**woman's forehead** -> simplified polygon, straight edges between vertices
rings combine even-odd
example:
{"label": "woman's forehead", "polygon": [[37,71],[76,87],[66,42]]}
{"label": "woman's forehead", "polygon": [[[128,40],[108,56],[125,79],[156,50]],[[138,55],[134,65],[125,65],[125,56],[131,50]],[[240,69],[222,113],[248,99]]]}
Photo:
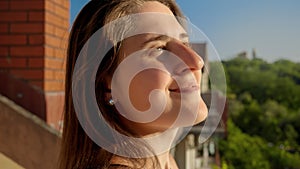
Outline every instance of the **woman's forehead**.
{"label": "woman's forehead", "polygon": [[139,8],[133,13],[118,19],[113,22],[106,27],[109,33],[108,34],[109,38],[114,42],[118,42],[125,39],[132,37],[137,38],[135,37],[143,38],[145,36],[135,36],[138,35],[151,35],[153,34],[158,35],[162,35],[167,36],[171,38],[181,40],[182,34],[187,34],[181,23],[187,22],[182,18],[174,16],[171,10],[165,5],[159,2],[155,1],[146,2]]}
{"label": "woman's forehead", "polygon": [[170,36],[176,38],[178,34],[180,34],[184,33],[184,29],[182,27],[178,22],[178,21],[171,10],[165,5],[157,1],[149,1],[144,3],[143,4],[139,9],[138,8],[136,15],[137,13],[138,19],[135,19],[135,32],[139,32],[140,29],[140,31]]}
{"label": "woman's forehead", "polygon": [[186,31],[178,21],[178,19],[173,15],[171,15],[163,13],[149,13],[151,12],[147,13],[136,14],[133,24],[132,29],[131,29],[129,34],[131,35],[142,34],[156,34],[165,35],[171,37],[171,38],[180,39],[180,35],[185,34],[186,34]]}
{"label": "woman's forehead", "polygon": [[147,1],[149,2],[145,2],[137,11],[137,13],[151,12],[155,12],[168,14],[173,15],[172,11],[165,5],[157,1]]}

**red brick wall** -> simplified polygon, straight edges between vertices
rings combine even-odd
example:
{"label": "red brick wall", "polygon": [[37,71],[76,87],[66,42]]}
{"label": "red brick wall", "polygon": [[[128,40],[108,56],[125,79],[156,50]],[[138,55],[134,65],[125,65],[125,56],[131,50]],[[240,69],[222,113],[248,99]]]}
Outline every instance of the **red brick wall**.
{"label": "red brick wall", "polygon": [[67,0],[0,0],[0,81],[6,79],[10,83],[0,83],[0,94],[5,95],[20,105],[46,121],[53,126],[58,127],[59,120],[61,116],[63,105],[65,66],[65,55],[69,24],[69,10],[70,2]]}
{"label": "red brick wall", "polygon": [[44,76],[45,74],[45,80],[44,91],[63,91],[63,83],[65,70],[64,72],[65,64],[65,56],[66,42],[68,33],[69,23],[69,1],[65,0],[46,0],[45,3],[45,41],[46,45],[45,50],[45,66],[46,70]]}

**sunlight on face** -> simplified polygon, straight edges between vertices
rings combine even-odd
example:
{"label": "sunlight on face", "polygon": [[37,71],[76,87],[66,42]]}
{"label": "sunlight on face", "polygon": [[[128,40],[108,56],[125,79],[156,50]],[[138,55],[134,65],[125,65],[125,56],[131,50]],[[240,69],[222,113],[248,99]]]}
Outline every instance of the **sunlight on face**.
{"label": "sunlight on face", "polygon": [[117,102],[116,106],[120,112],[124,116],[123,120],[125,124],[131,128],[136,128],[137,132],[141,134],[147,134],[165,130],[171,127],[191,126],[204,120],[207,115],[207,108],[201,97],[200,92],[201,70],[204,64],[200,56],[195,53],[188,45],[188,35],[171,12],[168,7],[158,2],[152,1],[144,4],[136,13],[148,13],[148,12],[165,14],[160,18],[156,18],[155,15],[148,15],[142,20],[135,22],[135,31],[142,30],[146,32],[152,32],[154,33],[141,34],[130,37],[124,40],[121,50],[121,55],[124,59],[117,69],[112,80],[112,95]]}

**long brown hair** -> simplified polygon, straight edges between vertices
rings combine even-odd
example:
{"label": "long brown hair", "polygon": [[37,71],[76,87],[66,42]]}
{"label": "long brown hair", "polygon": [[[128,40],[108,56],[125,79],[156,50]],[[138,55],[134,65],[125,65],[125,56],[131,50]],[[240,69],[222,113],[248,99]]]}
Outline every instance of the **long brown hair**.
{"label": "long brown hair", "polygon": [[[66,76],[65,89],[65,109],[63,130],[59,165],[60,169],[67,169],[106,168],[107,169],[114,154],[107,151],[100,147],[90,139],[88,135],[85,133],[78,120],[75,112],[72,97],[72,77],[76,60],[83,46],[94,33],[106,24],[121,17],[132,13],[146,1],[154,1],[152,0],[92,0],[87,3],[78,15],[74,22],[70,33],[67,54]],[[97,72],[95,84],[96,88],[95,90],[99,108],[106,119],[110,124],[120,132],[130,135],[130,132],[124,130],[124,127],[119,118],[118,113],[113,106],[107,105],[107,101],[105,96],[108,84],[107,77],[111,76],[120,61],[118,53],[122,42],[114,46],[112,50],[106,54],[101,64],[106,66],[100,66]],[[175,0],[155,0],[169,7],[175,16],[183,16],[175,3]]]}

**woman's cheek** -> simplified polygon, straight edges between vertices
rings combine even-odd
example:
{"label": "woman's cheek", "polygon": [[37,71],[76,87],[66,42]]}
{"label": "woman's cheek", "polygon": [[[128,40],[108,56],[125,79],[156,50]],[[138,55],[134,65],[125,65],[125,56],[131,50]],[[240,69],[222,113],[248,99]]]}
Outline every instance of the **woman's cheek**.
{"label": "woman's cheek", "polygon": [[[151,93],[151,92],[158,91],[159,93],[160,94],[156,97],[163,97],[165,98],[160,98],[154,99],[154,104],[159,104],[155,101],[159,102],[159,100],[163,99],[167,99],[167,97],[166,88],[169,83],[169,81],[170,77],[165,73],[159,70],[149,69],[151,70],[145,70],[137,74],[132,80],[130,84],[129,91],[129,97],[132,104],[137,110],[141,111],[145,111],[149,109],[151,105],[150,101],[149,101]],[[159,90],[154,90],[157,89]]]}

